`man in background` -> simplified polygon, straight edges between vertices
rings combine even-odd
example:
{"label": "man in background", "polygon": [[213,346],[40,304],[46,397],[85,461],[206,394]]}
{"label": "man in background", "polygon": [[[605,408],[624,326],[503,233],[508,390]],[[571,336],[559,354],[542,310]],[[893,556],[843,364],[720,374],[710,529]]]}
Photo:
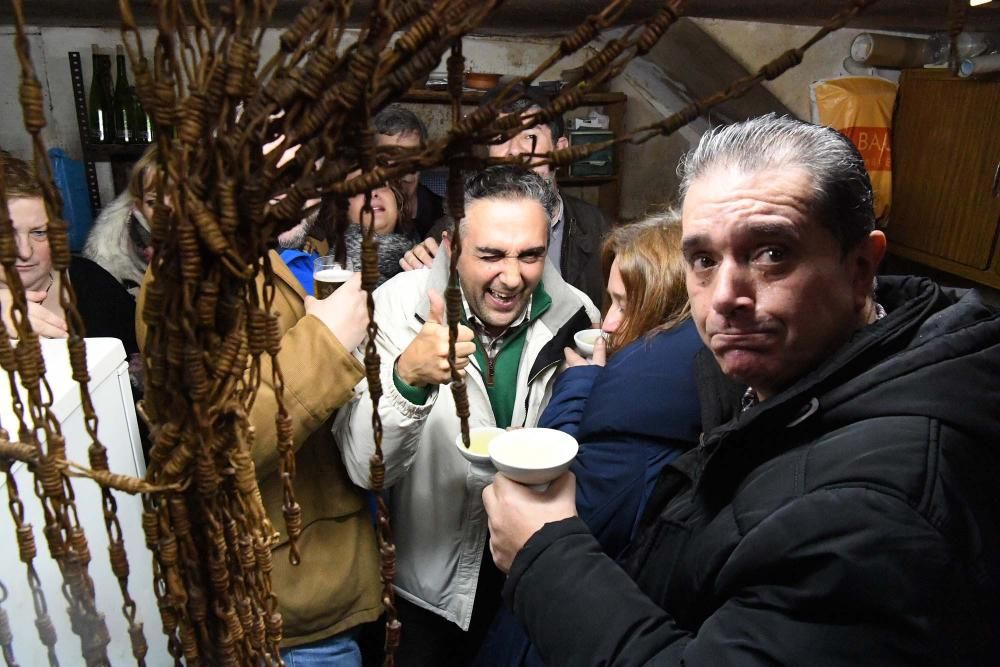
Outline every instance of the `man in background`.
{"label": "man in background", "polygon": [[[583,291],[595,304],[601,305],[604,295],[604,280],[600,260],[600,243],[611,226],[600,209],[577,198],[559,191],[556,179],[556,170],[540,159],[532,161],[531,168],[547,182],[555,194],[557,202],[551,225],[548,259],[559,272],[565,281]],[[564,124],[561,117],[556,117],[548,123],[526,128],[506,141],[499,141],[489,146],[489,157],[503,158],[527,155],[539,155],[567,147],[569,141],[564,135]],[[529,114],[548,105],[549,97],[537,87],[520,88],[518,98],[500,108],[499,118],[514,113]],[[428,237],[404,256],[401,265],[408,270],[430,265],[437,250],[437,240]],[[481,104],[491,103],[499,92],[499,87],[485,95]]]}
{"label": "man in background", "polygon": [[[398,104],[391,104],[378,113],[374,119],[377,146],[393,146],[407,149],[424,148],[428,137],[426,125],[414,112]],[[414,228],[419,238],[426,238],[433,224],[444,215],[442,199],[419,182],[419,171],[403,175],[398,181],[406,199],[406,209],[414,223]]]}

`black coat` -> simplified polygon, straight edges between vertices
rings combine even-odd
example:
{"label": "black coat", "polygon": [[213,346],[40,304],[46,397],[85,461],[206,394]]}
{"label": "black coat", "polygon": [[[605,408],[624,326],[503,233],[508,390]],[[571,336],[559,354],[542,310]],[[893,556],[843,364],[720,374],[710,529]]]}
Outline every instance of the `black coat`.
{"label": "black coat", "polygon": [[121,339],[127,354],[138,353],[138,348],[135,331],[135,302],[123,286],[114,277],[98,264],[82,256],[74,255],[69,266],[69,277],[77,298],[77,307],[85,328],[86,337],[108,337]]}
{"label": "black coat", "polygon": [[605,287],[601,263],[601,246],[604,236],[610,231],[610,226],[600,209],[570,195],[561,194],[564,205],[564,226],[561,250],[560,272],[564,280],[585,293],[600,310],[601,310]]}
{"label": "black coat", "polygon": [[786,665],[1000,665],[1000,493],[1000,312],[983,304],[977,292],[947,293],[926,279],[884,279],[878,297],[889,312],[888,317],[860,331],[826,363],[780,394],[707,433],[702,444],[667,469],[648,504],[644,531],[623,559],[624,570],[600,554],[600,547],[577,518],[549,524],[533,536],[516,558],[504,592],[547,664]]}

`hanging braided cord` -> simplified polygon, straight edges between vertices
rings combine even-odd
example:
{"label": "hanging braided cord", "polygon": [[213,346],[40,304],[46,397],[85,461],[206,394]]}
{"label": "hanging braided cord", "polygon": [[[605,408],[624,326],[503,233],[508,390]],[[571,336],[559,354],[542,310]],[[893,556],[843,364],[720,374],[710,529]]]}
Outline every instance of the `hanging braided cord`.
{"label": "hanging braided cord", "polygon": [[[35,624],[40,641],[45,646],[50,666],[58,664],[55,653],[56,632],[48,612],[48,607],[34,563],[36,550],[32,525],[25,523],[24,507],[12,469],[13,461],[29,458],[37,463],[38,447],[34,444],[16,443],[16,451],[0,453],[0,464],[5,474],[9,509],[15,528],[20,559],[25,564],[27,580],[32,596]],[[19,424],[18,433],[28,434],[28,428],[24,419],[24,408],[16,382],[17,356],[7,336],[0,336],[0,365],[7,374],[14,413]],[[6,189],[5,172],[0,168],[0,257],[7,257],[14,252],[12,228],[4,195]],[[13,289],[12,317],[24,317],[19,301],[18,290]],[[0,441],[9,443],[9,432],[0,425]],[[5,264],[5,275],[10,272]]]}
{"label": "hanging braided cord", "polygon": [[[260,216],[268,200],[260,188],[239,189],[260,157],[234,141],[236,107],[256,86],[258,26],[269,17],[274,3],[257,4],[249,14],[238,7],[215,29],[203,8],[192,3],[190,15],[179,2],[160,4],[152,70],[142,59],[142,40],[126,2],[123,12],[123,37],[135,68],[137,85],[160,132],[161,149],[173,148],[160,165],[166,177],[151,224],[154,241],[153,276],[142,317],[149,325],[146,360],[150,387],[142,409],[152,424],[153,443],[147,479],[163,485],[194,477],[187,493],[147,498],[143,524],[154,559],[155,588],[170,652],[178,662],[245,665],[257,656],[271,665],[280,661],[281,620],[270,584],[271,550],[276,536],[262,508],[251,451],[253,435],[246,421],[247,410],[266,372],[260,359],[265,352],[271,359],[268,377],[276,397],[275,432],[290,560],[297,561],[296,539],[301,531],[301,511],[293,492],[294,465],[291,422],[283,403],[283,377],[275,356],[280,344],[278,322],[271,312],[275,291],[270,263],[252,260],[264,254],[267,238],[239,227],[251,216]],[[177,136],[172,146],[166,139],[172,126]],[[162,205],[167,194],[173,206]]]}
{"label": "hanging braided cord", "polygon": [[[96,608],[94,585],[88,571],[90,556],[89,546],[77,513],[73,488],[68,478],[60,472],[59,463],[65,460],[65,444],[58,421],[51,412],[52,393],[46,379],[40,342],[29,321],[23,286],[15,268],[16,252],[12,226],[8,218],[0,231],[0,258],[13,303],[11,314],[18,340],[14,353],[17,373],[25,390],[32,426],[25,425],[22,411],[18,414],[20,440],[34,447],[37,460],[35,491],[43,506],[45,521],[44,531],[50,554],[57,564],[63,578],[63,590],[73,631],[80,639],[82,656],[88,665],[107,665],[106,646],[110,640],[103,615]],[[67,316],[70,337],[69,348],[74,380],[86,375],[86,362],[82,347],[82,327],[68,279],[70,256],[66,223],[58,215],[62,203],[53,183],[40,132],[45,126],[43,92],[31,62],[21,1],[15,0],[16,47],[21,73],[20,97],[25,127],[32,139],[34,175],[42,190],[48,225],[48,235],[53,267],[60,283],[60,299]],[[36,601],[36,619],[40,638],[47,648],[52,663],[55,633],[47,614],[40,615],[41,605]],[[92,442],[91,447],[99,464],[101,447],[92,428],[96,423],[86,387],[80,387],[84,416]],[[114,545],[117,522],[113,498],[103,504],[109,538]],[[127,592],[127,566],[119,580],[125,600],[123,609],[130,624],[134,622],[134,604]],[[29,558],[29,583],[34,593],[39,587]],[[12,369],[8,369],[13,394],[16,390]],[[6,198],[0,193],[0,208],[7,210]],[[32,550],[22,550],[22,560],[35,554]],[[102,490],[102,496],[108,498],[110,491]],[[46,446],[40,445],[43,433]],[[140,645],[140,658],[145,651]]]}
{"label": "hanging braided cord", "polygon": [[[466,448],[470,447],[469,425],[470,407],[464,376],[457,367],[456,343],[463,307],[458,272],[458,266],[462,250],[461,223],[465,215],[464,202],[463,160],[453,158],[449,163],[447,196],[448,211],[453,221],[448,285],[445,292],[446,312],[449,338],[448,357],[451,379],[451,388],[459,420],[462,440]],[[464,61],[461,38],[456,38],[453,43],[447,63],[448,86],[452,107],[452,126],[457,126],[461,119],[461,100],[464,71]],[[471,143],[466,142],[460,150],[460,156],[471,154]]]}
{"label": "hanging braided cord", "polygon": [[[145,303],[147,394],[139,413],[149,424],[153,444],[146,480],[112,473],[97,433],[76,298],[67,276],[69,246],[39,133],[44,125],[42,93],[30,64],[20,0],[15,0],[16,46],[22,69],[21,101],[49,216],[53,262],[60,278],[59,297],[70,325],[70,364],[80,392],[89,444],[89,468],[67,460],[59,424],[52,413],[38,336],[31,330],[23,288],[13,267],[16,249],[5,201],[0,198],[0,256],[12,295],[11,317],[19,342],[0,341],[0,362],[14,390],[19,376],[26,400],[12,390],[19,435],[14,442],[0,426],[0,461],[7,479],[8,502],[32,594],[39,637],[55,665],[55,633],[33,562],[37,550],[11,470],[13,460],[31,464],[45,517],[43,533],[62,574],[73,627],[88,664],[105,664],[108,638],[87,571],[90,553],[78,519],[70,477],[87,477],[100,485],[112,570],[118,580],[136,663],[143,664],[145,641],[127,585],[128,563],[111,489],[143,496],[143,531],[153,557],[154,589],[169,652],[177,664],[279,664],[282,623],[270,578],[277,535],[263,508],[252,454],[255,436],[247,417],[259,387],[266,381],[276,395],[275,442],[290,560],[297,563],[303,513],[294,496],[295,463],[291,419],[284,405],[284,379],[277,360],[281,331],[273,310],[276,291],[272,264],[259,261],[278,232],[300,221],[306,200],[329,194],[336,201],[334,251],[342,256],[346,198],[362,192],[362,279],[370,318],[364,368],[372,396],[375,451],[370,463],[371,488],[384,488],[377,329],[372,294],[378,273],[371,190],[401,175],[446,162],[449,168],[448,210],[455,222],[447,297],[451,383],[464,441],[468,444],[468,400],[454,350],[462,306],[457,274],[464,211],[462,172],[493,162],[563,165],[623,142],[638,144],[673,132],[709,109],[798,64],[807,49],[875,1],[855,0],[800,47],[786,52],[754,73],[666,118],[605,142],[500,160],[475,157],[473,146],[547,121],[582,103],[586,93],[620,73],[632,58],[647,53],[684,10],[683,0],[666,0],[648,21],[632,26],[585,59],[583,82],[563,89],[546,107],[498,118],[498,111],[548,68],[586,46],[619,18],[631,1],[613,0],[575,29],[532,73],[512,80],[491,103],[461,117],[462,36],[481,23],[501,0],[377,0],[355,44],[342,46],[351,4],[345,0],[310,0],[279,38],[279,50],[259,68],[263,33],[277,0],[223,2],[214,15],[203,0],[161,0],[155,4],[157,32],[151,61],[147,60],[129,0],[119,0],[123,40],[133,66],[137,90],[157,129],[161,182],[151,224],[154,252]],[[370,120],[374,113],[426,76],[449,48],[448,71],[453,124],[447,135],[419,149],[375,149]],[[392,665],[400,634],[392,586],[396,560],[387,508],[378,493],[376,526],[387,620],[386,665]],[[8,664],[13,664],[8,628],[0,606],[0,641]],[[283,151],[298,146],[294,158],[278,166]],[[266,156],[261,148],[276,138],[278,146]]]}
{"label": "hanging braided cord", "polygon": [[[389,667],[395,664],[395,652],[401,636],[401,624],[397,617],[393,584],[396,566],[396,556],[387,506],[384,499],[385,468],[382,447],[383,431],[378,408],[382,393],[380,370],[381,365],[376,342],[378,331],[373,293],[379,281],[378,244],[375,235],[375,217],[371,205],[371,191],[365,191],[361,212],[362,244],[361,248],[362,270],[362,286],[366,293],[366,305],[368,314],[367,335],[364,351],[364,364],[372,405],[372,427],[374,450],[369,462],[370,487],[376,499],[376,537],[380,558],[381,600],[385,611],[384,664]],[[377,0],[371,16],[367,33],[363,33],[358,53],[365,57],[357,61],[360,76],[367,76],[369,83],[362,92],[360,159],[362,171],[370,171],[375,165],[375,134],[372,125],[371,95],[381,80],[375,48],[379,45],[386,44],[396,26],[390,16],[385,0]]]}
{"label": "hanging braided cord", "polygon": [[6,587],[0,580],[0,646],[5,662],[8,667],[17,667],[17,663],[13,650],[13,635],[10,627],[9,618],[7,613],[3,606],[8,601],[8,592]]}

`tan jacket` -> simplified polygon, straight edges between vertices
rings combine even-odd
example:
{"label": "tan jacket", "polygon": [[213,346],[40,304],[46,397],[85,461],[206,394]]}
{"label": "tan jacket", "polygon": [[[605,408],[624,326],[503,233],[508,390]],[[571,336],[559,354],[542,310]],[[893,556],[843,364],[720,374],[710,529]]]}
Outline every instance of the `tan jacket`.
{"label": "tan jacket", "polygon": [[[262,354],[261,383],[249,418],[256,432],[253,455],[265,509],[280,536],[273,560],[272,583],[284,621],[283,648],[292,647],[326,638],[365,622],[375,620],[381,613],[378,559],[372,521],[364,493],[350,482],[331,431],[335,410],[352,398],[354,385],[363,378],[363,367],[317,318],[304,314],[304,290],[276,252],[269,251],[268,259],[274,268],[276,293],[273,306],[282,334],[279,362],[284,380],[284,403],[294,426],[293,443],[296,448],[295,494],[303,512],[303,531],[299,541],[301,564],[293,567],[288,560],[288,548],[282,511],[282,485],[278,475],[274,417],[276,409],[269,356]],[[142,293],[137,313],[142,313]]]}

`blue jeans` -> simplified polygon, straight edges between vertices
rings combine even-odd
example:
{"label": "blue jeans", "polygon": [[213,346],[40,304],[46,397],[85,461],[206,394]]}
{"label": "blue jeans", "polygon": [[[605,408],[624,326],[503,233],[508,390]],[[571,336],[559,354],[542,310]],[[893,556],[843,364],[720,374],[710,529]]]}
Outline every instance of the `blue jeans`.
{"label": "blue jeans", "polygon": [[355,628],[323,640],[304,645],[282,650],[281,655],[287,667],[311,667],[315,666],[358,667],[362,665],[361,652],[357,641],[359,630]]}

